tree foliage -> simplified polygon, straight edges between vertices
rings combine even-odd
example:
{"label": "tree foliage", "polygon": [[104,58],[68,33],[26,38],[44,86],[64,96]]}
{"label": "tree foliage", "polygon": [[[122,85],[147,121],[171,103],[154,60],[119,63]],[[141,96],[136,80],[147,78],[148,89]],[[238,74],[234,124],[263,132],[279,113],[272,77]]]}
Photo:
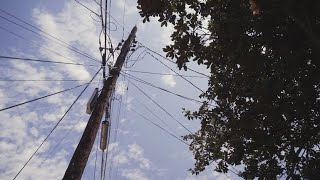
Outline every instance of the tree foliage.
{"label": "tree foliage", "polygon": [[[320,179],[320,52],[320,0],[303,1],[299,0],[196,0],[160,0],[156,1],[148,0],[138,0],[138,8],[145,23],[151,17],[157,17],[162,26],[169,24],[174,25],[174,31],[171,36],[173,43],[163,49],[167,56],[176,59],[178,67],[186,69],[189,61],[194,61],[204,65],[212,71],[208,84],[208,90],[199,96],[207,101],[195,112],[186,111],[186,118],[201,120],[201,128],[197,133],[184,136],[192,141],[190,148],[194,155],[196,162],[192,172],[197,174],[202,171],[213,161],[219,161],[216,171],[227,172],[229,167],[242,164],[246,168],[238,174],[244,178],[275,179],[285,175],[288,179]],[[217,105],[213,107],[208,104],[213,102]]]}

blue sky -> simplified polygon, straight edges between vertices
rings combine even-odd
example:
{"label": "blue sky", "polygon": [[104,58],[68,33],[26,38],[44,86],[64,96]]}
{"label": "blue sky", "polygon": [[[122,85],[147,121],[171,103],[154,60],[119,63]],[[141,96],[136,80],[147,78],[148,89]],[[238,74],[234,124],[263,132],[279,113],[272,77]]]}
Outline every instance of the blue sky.
{"label": "blue sky", "polygon": [[[119,76],[115,97],[127,106],[121,105],[117,100],[113,101],[111,116],[111,132],[107,170],[107,178],[116,179],[142,180],[147,179],[229,179],[237,179],[234,174],[220,174],[212,171],[212,166],[198,176],[192,176],[187,170],[192,167],[194,162],[193,157],[187,146],[133,112],[131,108],[178,136],[187,135],[187,131],[143,94],[127,81],[125,77]],[[74,82],[14,82],[0,81],[0,109],[11,105],[82,84],[90,80],[99,68],[100,64],[74,52],[54,42],[55,40],[49,37],[45,38],[23,29],[5,20],[0,17],[0,55],[50,60],[54,61],[83,63],[98,66],[79,66],[46,64],[0,59],[0,71],[1,79],[14,79],[23,80],[56,79],[85,80]],[[0,112],[0,179],[12,179],[80,93],[83,87],[21,106]],[[101,24],[94,15],[74,1],[50,1],[30,0],[27,4],[17,0],[1,1],[1,9],[13,14],[34,25],[38,28],[89,54],[97,59],[101,59],[98,49],[99,33],[101,29]],[[84,129],[89,116],[85,112],[86,104],[94,88],[101,87],[100,73],[34,157],[22,172],[17,179],[61,179]],[[110,36],[114,46],[127,37],[128,33],[135,24],[138,28],[137,40],[146,46],[162,54],[161,48],[170,43],[170,37],[173,27],[161,28],[157,20],[153,20],[149,23],[143,24],[136,8],[136,1],[126,0],[112,1],[111,15],[117,20],[112,19],[111,32]],[[198,104],[180,98],[162,91],[131,80],[163,107],[186,127],[194,132],[199,129],[199,121],[189,121],[183,116],[182,109],[197,110]],[[198,99],[200,91],[178,76],[142,74],[132,72],[128,73],[166,89],[191,98]],[[132,63],[144,49],[140,47],[128,60],[128,71],[144,71],[175,74],[149,55],[138,61],[131,67]],[[95,154],[97,151],[96,178],[100,177],[101,151],[97,149],[95,144],[82,179],[94,179]],[[207,84],[207,79],[193,77],[187,79],[205,91]],[[176,65],[168,62],[157,55],[153,55],[179,73],[200,76],[191,72],[178,71]],[[97,4],[93,1],[80,1],[96,12],[99,12]],[[208,70],[195,64],[189,66],[208,75]],[[165,124],[148,111],[145,106],[156,113]],[[0,16],[17,21],[6,14],[0,11]],[[18,34],[20,37],[9,33],[5,30]]]}

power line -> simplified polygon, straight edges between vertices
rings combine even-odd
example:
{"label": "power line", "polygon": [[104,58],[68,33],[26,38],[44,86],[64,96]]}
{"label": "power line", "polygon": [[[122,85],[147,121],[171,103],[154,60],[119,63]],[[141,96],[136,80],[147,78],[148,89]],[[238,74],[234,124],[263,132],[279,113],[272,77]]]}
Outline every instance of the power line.
{"label": "power line", "polygon": [[[176,63],[172,61],[165,57],[159,53],[144,45],[143,44],[143,43],[138,41],[141,45],[143,47],[156,54],[170,62],[175,64]],[[112,19],[125,30],[128,32],[126,33],[131,33],[123,26],[125,25],[120,25],[122,24],[118,22],[111,14],[107,12]],[[200,75],[210,78],[211,77],[207,75],[198,71],[194,70],[190,68],[187,69],[189,70]]]}
{"label": "power line", "polygon": [[38,147],[27,161],[15,176],[13,179],[14,180],[15,180],[22,171],[34,156],[42,146],[52,133],[57,127],[63,119],[71,109],[73,106],[81,96],[86,89],[87,89],[90,84],[98,74],[100,72],[101,68],[100,68],[90,81],[81,92],[78,96],[73,102],[64,114],[56,124],[46,137]]}
{"label": "power line", "polygon": [[[119,159],[117,159],[115,166],[115,178],[113,179],[117,179],[118,171],[118,165]],[[129,91],[128,93],[129,86],[129,82],[127,81],[127,93],[125,93],[124,101],[127,102],[128,98]],[[125,107],[124,110],[123,115],[122,115],[125,120],[127,116],[126,117],[127,113],[127,109]],[[109,179],[111,179],[112,171],[112,167],[109,173]],[[116,134],[118,137],[118,133],[120,137],[122,135],[120,134],[119,133],[119,129],[118,128]],[[121,138],[118,139],[120,140],[117,140],[120,146],[120,144]],[[124,77],[123,75],[123,81],[125,81],[126,79],[125,75]],[[111,161],[111,162],[113,166],[113,161]],[[126,63],[127,65],[127,60]],[[126,72],[126,69],[125,70]]]}
{"label": "power line", "polygon": [[[177,64],[166,57],[155,51],[150,48],[145,46],[140,42],[139,42],[142,46],[143,47],[147,49],[153,53],[156,54],[166,60],[172,63]],[[200,75],[210,78],[211,77],[207,75],[198,71],[194,70],[190,68],[187,69],[189,70]]]}
{"label": "power line", "polygon": [[[130,110],[131,110],[137,114],[141,117],[154,125],[167,133],[171,136],[183,143],[189,146],[190,145],[175,135],[165,129],[159,125],[155,123],[138,112],[126,104],[121,102],[124,106],[125,106]],[[120,100],[115,99],[118,101]]]}
{"label": "power line", "polygon": [[170,129],[173,133],[178,134],[175,130],[171,128],[168,124],[157,115],[155,114],[157,113],[155,113],[143,103],[137,99],[134,100],[138,102],[146,109],[154,116],[159,120]]}
{"label": "power line", "polygon": [[55,54],[63,58],[73,62],[77,63],[77,62],[71,59],[56,52],[46,47],[44,47],[40,44],[33,41],[30,41],[22,36],[7,29],[0,26],[0,30],[1,29],[11,34],[24,40],[30,43],[40,47],[47,50],[47,51],[51,51],[50,52]]}
{"label": "power line", "polygon": [[154,58],[154,59],[158,61],[172,71],[178,75],[194,87],[203,93],[205,93],[205,92],[190,81],[175,71],[170,67],[154,56],[152,54],[148,53],[148,54]]}
{"label": "power line", "polygon": [[[151,72],[143,71],[130,70],[126,70],[129,72],[139,73],[146,74],[161,75],[167,75],[178,76],[180,75],[167,73]],[[201,76],[186,75],[182,75],[180,76],[186,77],[201,78],[205,78],[207,77]]]}
{"label": "power line", "polygon": [[25,80],[9,79],[0,79],[1,82],[57,82],[64,81],[68,82],[77,81],[75,82],[80,81],[88,81],[86,80],[47,80],[49,79],[45,80],[46,79],[38,80]]}
{"label": "power line", "polygon": [[180,122],[175,118],[166,110],[158,103],[154,100],[147,94],[145,92],[132,82],[128,80],[133,86],[134,86],[147,97],[161,109],[173,119],[180,125],[185,129],[191,134],[193,134],[191,131]]}
{"label": "power line", "polygon": [[95,12],[83,4],[77,0],[73,0],[88,10],[92,13],[99,17],[101,16],[99,15]]}
{"label": "power line", "polygon": [[[149,82],[143,80],[139,78],[129,74],[120,73],[130,79],[134,80],[141,83],[152,87],[166,92],[174,95],[187,100],[198,103],[198,104],[202,104],[204,103],[200,101],[195,99],[184,96],[168,90],[155,85]],[[209,104],[208,104],[210,106],[214,106]]]}
{"label": "power line", "polygon": [[[2,16],[0,16],[0,18],[1,18],[18,26],[22,28],[47,39],[64,47],[68,49],[84,56],[90,59],[99,63],[101,62],[99,61],[88,54],[78,49],[63,41],[58,38],[55,37],[44,31],[21,19],[1,9],[0,10],[1,11],[14,18],[30,26],[43,33],[47,35],[47,36],[45,36],[35,31],[24,26],[13,21]],[[57,41],[53,41],[53,40],[47,37],[48,35],[49,36],[53,38]],[[60,41],[61,43],[59,43]]]}
{"label": "power line", "polygon": [[65,133],[65,134],[55,146],[54,148],[51,148],[51,150],[40,164],[39,167],[41,167],[44,162],[49,158],[49,155],[55,151],[65,139],[65,138],[69,137],[69,135],[71,132],[75,127],[81,120],[84,117],[85,113],[75,122],[77,123],[74,123],[72,127],[68,129],[67,133]]}
{"label": "power line", "polygon": [[56,61],[44,60],[38,59],[24,58],[20,57],[4,56],[0,55],[0,58],[3,59],[17,60],[30,61],[38,62],[47,63],[59,64],[74,65],[89,66],[99,67],[101,66],[93,65],[87,65],[79,63],[74,63],[62,62]]}
{"label": "power line", "polygon": [[[110,119],[112,114],[113,114],[114,108],[112,103],[115,98],[114,97],[115,93],[114,92],[114,90],[111,95],[111,100],[110,98],[108,110],[106,110],[105,117],[105,121],[107,121],[109,122],[108,126],[109,125],[108,129],[109,129],[107,133],[107,143],[106,152],[103,149],[102,153],[101,170],[101,180],[104,180],[106,176],[107,164],[109,152],[109,144],[110,140],[111,128],[112,124]],[[103,161],[104,153],[105,152],[105,162]]]}
{"label": "power line", "polygon": [[93,180],[95,180],[96,174],[97,160],[97,155],[99,143],[100,135],[101,133],[98,132],[98,139],[97,137],[95,141],[96,143],[95,157],[94,166],[94,176]]}
{"label": "power line", "polygon": [[[116,130],[113,141],[115,143],[117,140],[118,133],[119,129],[118,130],[119,126],[120,118],[122,106],[121,102],[118,109],[118,111],[116,121],[116,125],[115,130]],[[111,174],[113,166],[113,163],[114,157],[113,157],[110,163],[109,170],[109,178],[107,178],[111,180]],[[121,96],[119,101],[122,102],[122,96]],[[111,153],[114,154],[114,153],[115,152]],[[111,129],[110,130],[111,132]]]}
{"label": "power line", "polygon": [[42,99],[58,94],[69,91],[73,89],[75,89],[82,86],[90,84],[88,83],[84,83],[86,84],[79,85],[72,88],[67,89],[57,92],[50,94],[37,98],[27,101],[20,103],[10,106],[0,109],[0,111],[8,110],[9,109],[23,105],[29,103]]}

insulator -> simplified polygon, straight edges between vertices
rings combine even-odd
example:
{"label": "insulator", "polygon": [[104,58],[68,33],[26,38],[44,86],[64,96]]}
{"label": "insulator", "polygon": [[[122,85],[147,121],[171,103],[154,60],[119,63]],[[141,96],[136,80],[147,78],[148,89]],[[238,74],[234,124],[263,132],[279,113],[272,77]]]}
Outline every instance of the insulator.
{"label": "insulator", "polygon": [[107,121],[103,121],[102,123],[101,132],[100,147],[100,149],[104,151],[106,149],[108,136],[109,122]]}

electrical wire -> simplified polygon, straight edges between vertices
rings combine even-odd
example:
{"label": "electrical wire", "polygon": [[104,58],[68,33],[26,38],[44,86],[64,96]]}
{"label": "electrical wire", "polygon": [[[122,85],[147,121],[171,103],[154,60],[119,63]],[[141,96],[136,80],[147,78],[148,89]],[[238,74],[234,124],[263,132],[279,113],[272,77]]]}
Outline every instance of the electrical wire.
{"label": "electrical wire", "polygon": [[[120,107],[118,109],[117,117],[116,121],[116,125],[115,130],[116,131],[114,137],[113,142],[115,143],[117,141],[118,131],[120,118],[121,108],[122,110],[122,105],[120,102]],[[111,179],[111,174],[113,166],[113,157],[110,163],[109,170],[109,179]],[[119,101],[122,102],[122,95]]]}
{"label": "electrical wire", "polygon": [[101,133],[101,127],[100,130],[100,134],[98,130],[98,138],[96,138],[96,145],[95,156],[94,171],[94,178],[93,179],[95,180],[96,174],[97,160],[97,154],[98,150],[99,146],[98,148],[99,145],[99,141]]}
{"label": "electrical wire", "polygon": [[[109,117],[107,117],[107,113],[105,118],[108,119],[109,119],[109,124],[107,139],[107,145],[106,149],[105,158],[106,159],[104,165],[104,167],[103,176],[101,176],[101,180],[104,180],[106,176],[105,174],[106,174],[107,165],[109,150],[110,135],[111,133],[111,122],[110,118],[113,113],[113,107],[112,103],[115,98],[114,97],[114,91],[113,89],[112,94],[109,104]],[[102,175],[102,172],[101,173]]]}
{"label": "electrical wire", "polygon": [[90,84],[95,78],[99,72],[100,72],[101,68],[99,70],[93,77],[90,81],[81,92],[73,102],[64,114],[49,133],[38,147],[27,161],[15,176],[13,179],[14,180],[15,180],[22,171],[31,160],[38,151],[46,141],[52,133],[57,127],[67,114],[71,109],[73,106],[81,96],[88,87]]}
{"label": "electrical wire", "polygon": [[54,82],[59,81],[57,82],[64,81],[69,82],[69,81],[73,82],[74,81],[88,81],[86,80],[43,80],[45,79],[41,80],[25,80],[9,79],[0,79],[1,82]]}
{"label": "electrical wire", "polygon": [[[127,93],[125,93],[125,98],[124,98],[125,100],[123,101],[127,102],[128,100],[129,89],[129,85],[130,85],[128,81],[127,82],[127,86],[126,86],[127,88],[126,89]],[[118,165],[119,160],[117,159],[115,166],[115,178],[113,179],[117,179],[118,173]],[[122,115],[124,119],[128,116],[126,116],[127,114],[127,109],[125,108],[124,107],[124,113],[123,111]],[[119,135],[120,136],[118,142],[120,146],[121,140],[120,142],[121,138],[120,139],[121,135],[121,134],[119,134],[119,129],[118,128],[116,134],[118,137],[118,133]],[[112,167],[109,173],[109,179],[111,180],[112,170],[113,170]],[[126,77],[124,76],[122,76],[124,82],[126,81]],[[127,69],[125,67],[124,71],[125,73]],[[113,161],[111,161],[111,162],[113,166]],[[127,60],[125,63],[127,64]],[[121,104],[122,106],[122,103]],[[117,142],[117,139],[116,140]]]}
{"label": "electrical wire", "polygon": [[0,11],[1,11],[10,16],[25,24],[26,24],[31,27],[51,37],[58,41],[59,41],[64,44],[73,49],[89,56],[90,56],[90,55],[79,49],[73,46],[68,43],[67,43],[59,38],[56,37],[50,34],[45,31],[44,31],[28,22],[23,20],[20,18],[19,18],[16,16],[2,9],[0,9]]}
{"label": "electrical wire", "polygon": [[85,85],[87,85],[90,83],[86,83],[81,85],[80,85],[70,88],[60,91],[50,94],[40,97],[30,100],[20,103],[10,106],[0,109],[0,111],[8,110],[9,109],[20,106],[26,104],[42,99],[58,94],[72,90]]}
{"label": "electrical wire", "polygon": [[[97,134],[98,132],[98,138],[96,140],[96,147],[95,156],[94,175],[94,180],[95,180],[96,174],[97,161],[98,151],[99,141],[101,138],[101,125],[99,125],[99,127],[100,133],[98,130]],[[101,76],[99,78],[98,85],[98,89],[100,89],[100,82],[102,78],[103,75],[101,73]]]}
{"label": "electrical wire", "polygon": [[11,31],[7,29],[0,26],[0,30],[1,29],[11,34],[24,40],[30,43],[40,47],[57,55],[63,58],[73,62],[77,63],[77,62],[71,59],[56,52],[46,47],[44,47],[40,44],[33,41],[30,41],[22,36]]}
{"label": "electrical wire", "polygon": [[123,26],[122,31],[122,38],[121,39],[125,38],[124,37],[124,26],[125,22],[126,10],[126,0],[124,2],[123,8],[122,23],[122,28]]}
{"label": "electrical wire", "polygon": [[103,180],[104,179],[103,175],[105,174],[103,174],[104,170],[104,163],[105,165],[104,161],[105,163],[104,158],[105,151],[103,150],[102,149],[101,158],[101,171],[100,169],[101,173],[100,180]]}
{"label": "electrical wire", "polygon": [[[89,59],[97,62],[100,63],[100,61],[94,58],[88,54],[79,50],[78,49],[73,47],[69,44],[62,41],[61,40],[50,35],[48,35],[48,33],[43,32],[41,29],[34,27],[38,30],[43,33],[44,33],[49,36],[54,38],[55,39],[59,41],[59,42],[53,40],[37,32],[22,25],[15,22],[0,15],[0,19],[1,18],[13,24],[31,32],[49,40],[66,48],[83,56],[89,58]],[[19,20],[20,21],[25,22],[16,17],[8,13],[7,12],[0,9],[0,11],[4,12],[14,18]],[[63,43],[58,43],[61,42]]]}
{"label": "electrical wire", "polygon": [[[105,67],[106,62],[107,48],[107,16],[106,12],[108,11],[105,11],[104,20],[104,27],[102,23],[102,29],[104,29],[104,52],[103,61],[105,64],[103,64],[104,68],[103,70],[104,74],[104,78],[105,76]],[[107,10],[108,5],[107,0],[105,2],[105,9]],[[102,8],[102,0],[100,1],[101,3],[101,10]],[[103,17],[102,15],[101,13],[101,17]],[[102,10],[101,11],[102,13]],[[102,20],[103,22],[103,19]],[[110,37],[110,34],[109,35]]]}
{"label": "electrical wire", "polygon": [[[107,163],[108,157],[110,160],[109,155],[109,145],[111,137],[111,128],[112,126],[111,119],[108,120],[110,120],[109,127],[110,125],[108,135],[109,138],[107,140],[107,145],[108,143],[106,154],[106,161],[105,165],[104,176],[103,180],[105,179],[106,175],[105,176],[107,167]],[[113,98],[111,100],[110,105],[113,101],[114,103],[115,96],[114,98],[115,94],[115,92],[113,89]],[[110,113],[111,111],[113,115],[114,108],[113,105],[110,110]],[[111,115],[110,116],[111,118]]]}
{"label": "electrical wire", "polygon": [[[147,121],[154,125],[168,134],[181,142],[189,146],[190,145],[175,135],[165,129],[156,123],[155,123],[149,119],[138,112],[131,107],[124,103],[121,103],[125,106],[130,110],[134,112],[141,117]],[[118,99],[117,101],[119,101]]]}
{"label": "electrical wire", "polygon": [[73,65],[88,66],[100,67],[101,66],[93,65],[87,65],[79,63],[73,63],[63,62],[55,61],[43,60],[39,59],[25,58],[20,57],[4,56],[0,55],[0,59],[16,60],[31,61],[35,62],[48,63],[58,64]]}
{"label": "electrical wire", "polygon": [[[133,61],[132,65],[128,66],[127,64],[126,66],[127,68],[131,68],[139,61],[143,59],[144,59],[147,54],[146,50],[142,52],[137,56],[137,58],[133,60],[128,60],[129,61],[127,62]],[[135,52],[141,47],[136,47],[138,48],[128,56],[128,59],[134,54],[134,52]]]}
{"label": "electrical wire", "polygon": [[[172,63],[176,63],[172,61],[165,57],[159,53],[146,46],[141,42],[137,41],[141,46],[156,54],[161,57]],[[125,26],[120,24],[122,23],[120,23],[110,14],[108,15],[120,26],[129,34],[130,34],[130,31],[129,31],[124,27]],[[190,68],[187,69],[189,70],[200,75],[210,78],[211,77],[207,75],[198,71],[194,70]]]}
{"label": "electrical wire", "polygon": [[154,58],[156,60],[165,66],[172,71],[178,75],[194,87],[203,93],[205,93],[205,92],[190,81],[175,71],[170,67],[154,56],[152,54],[148,53],[148,54]]}
{"label": "electrical wire", "polygon": [[39,166],[40,168],[43,164],[48,158],[50,154],[54,152],[67,137],[69,137],[69,135],[75,127],[82,119],[84,117],[85,113],[83,113],[81,117],[74,123],[72,127],[68,129],[67,133],[64,134],[66,135],[62,136],[64,137],[60,139],[59,143],[56,144],[54,148],[51,149],[53,150],[51,150],[40,164]]}
{"label": "electrical wire", "polygon": [[157,115],[155,114],[157,113],[155,113],[143,103],[137,99],[134,100],[140,103],[139,104],[143,106],[144,108],[148,110],[148,112],[149,112],[159,120],[166,126],[175,134],[177,135],[178,133],[173,129],[162,119]]}
{"label": "electrical wire", "polygon": [[92,10],[77,0],[73,0],[82,6],[83,7],[90,11],[92,13],[99,17],[100,17],[97,13]]}
{"label": "electrical wire", "polygon": [[[141,46],[147,49],[153,53],[156,54],[166,60],[172,63],[177,64],[166,57],[155,51],[150,48],[145,46],[140,42],[137,42],[141,44]],[[207,75],[198,71],[194,70],[190,68],[187,69],[189,70],[200,75],[210,78],[211,77]]]}
{"label": "electrical wire", "polygon": [[135,84],[134,83],[128,80],[130,82],[131,82],[132,85],[134,86],[147,97],[161,109],[174,120],[186,130],[191,134],[193,134],[190,130],[179,121],[175,118],[166,110],[158,103],[154,100],[147,94]]}
{"label": "electrical wire", "polygon": [[[108,32],[109,36],[110,38],[111,30],[111,23],[110,25],[111,21],[110,17],[111,13],[111,6],[112,8],[111,0],[109,0],[109,18],[108,23],[109,21],[109,29],[108,27],[109,31],[109,34]],[[110,39],[111,48],[113,52],[113,50],[112,43]],[[105,15],[106,17],[107,14],[107,10]],[[107,4],[107,0],[106,0],[106,4]]]}
{"label": "electrical wire", "polygon": [[[187,97],[176,93],[160,87],[153,84],[149,82],[143,80],[130,74],[128,74],[120,73],[130,79],[134,80],[138,82],[152,87],[163,91],[174,95],[184,99],[187,100],[200,104],[202,104],[204,103],[198,100]],[[209,104],[208,104],[210,106],[214,106]]]}
{"label": "electrical wire", "polygon": [[[140,71],[132,70],[128,69],[127,71],[129,72],[138,73],[144,74],[159,75],[165,75],[180,76],[176,74],[164,73],[154,72]],[[205,78],[207,77],[201,76],[185,75],[180,75],[184,77],[200,78]]]}
{"label": "electrical wire", "polygon": [[64,135],[60,140],[54,147],[55,148],[51,148],[51,150],[40,164],[39,167],[41,167],[45,161],[49,158],[49,155],[53,153],[60,145],[68,136],[69,138],[69,135],[75,127],[82,119],[84,117],[85,113],[83,113],[83,115],[72,125],[73,126],[66,131],[68,132],[64,134]]}

